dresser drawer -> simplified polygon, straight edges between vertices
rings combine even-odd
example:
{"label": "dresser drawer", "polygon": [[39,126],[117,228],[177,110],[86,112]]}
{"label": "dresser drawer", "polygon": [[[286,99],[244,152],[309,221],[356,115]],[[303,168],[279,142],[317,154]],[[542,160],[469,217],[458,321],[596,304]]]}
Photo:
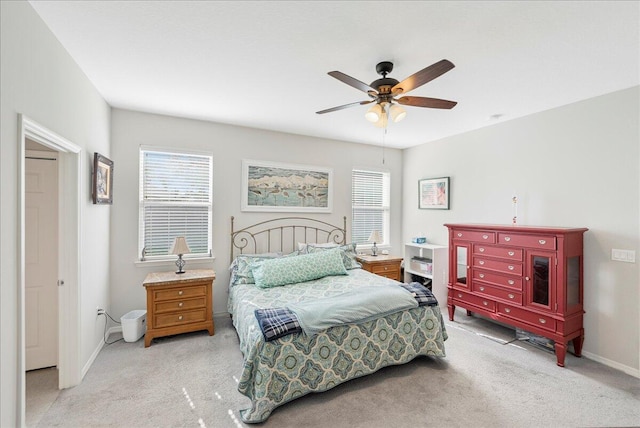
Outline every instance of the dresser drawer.
{"label": "dresser drawer", "polygon": [[522,293],[506,290],[479,282],[473,282],[473,291],[486,295],[504,300],[511,302],[514,304],[522,305]]}
{"label": "dresser drawer", "polygon": [[474,242],[492,243],[496,243],[496,236],[494,232],[483,232],[463,230],[454,230],[453,233],[453,240],[462,240]]}
{"label": "dresser drawer", "polygon": [[206,300],[204,296],[200,298],[192,299],[184,299],[168,301],[158,302],[155,303],[155,313],[182,311],[191,309],[202,308],[206,307]]}
{"label": "dresser drawer", "polygon": [[206,314],[206,310],[204,309],[189,311],[183,311],[179,312],[156,315],[154,321],[154,328],[160,328],[174,326],[196,322],[204,321],[207,319]]}
{"label": "dresser drawer", "polygon": [[474,253],[480,255],[493,257],[506,259],[516,261],[523,261],[523,250],[521,249],[494,246],[490,246],[478,244],[474,244]]}
{"label": "dresser drawer", "polygon": [[502,286],[511,288],[515,291],[522,291],[523,287],[523,281],[521,277],[512,276],[508,276],[497,274],[490,272],[478,269],[472,269],[473,280],[479,280],[484,282]]}
{"label": "dresser drawer", "polygon": [[500,261],[482,257],[477,257],[477,256],[473,258],[473,266],[516,275],[522,275],[523,271],[523,267],[521,263],[516,262]]}
{"label": "dresser drawer", "polygon": [[485,298],[457,290],[452,290],[453,296],[454,300],[461,302],[466,302],[489,311],[495,312],[495,301]]}
{"label": "dresser drawer", "polygon": [[168,289],[154,290],[153,293],[154,294],[153,298],[155,302],[170,300],[187,298],[192,297],[206,296],[207,290],[207,285],[192,285],[194,286],[177,287]]}
{"label": "dresser drawer", "polygon": [[498,233],[498,243],[503,244],[541,249],[556,250],[556,239],[554,236],[542,235],[529,235],[505,233]]}
{"label": "dresser drawer", "polygon": [[498,303],[498,311],[500,314],[514,319],[523,321],[540,328],[551,331],[555,331],[555,321],[552,317],[528,311],[524,309],[511,305],[500,303]]}

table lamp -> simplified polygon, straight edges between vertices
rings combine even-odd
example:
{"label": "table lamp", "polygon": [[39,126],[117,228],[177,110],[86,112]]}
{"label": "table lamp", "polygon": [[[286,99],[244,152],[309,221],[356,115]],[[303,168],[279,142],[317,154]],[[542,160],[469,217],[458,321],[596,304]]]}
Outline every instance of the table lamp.
{"label": "table lamp", "polygon": [[170,253],[176,255],[178,255],[178,259],[176,261],[176,266],[178,267],[178,271],[174,272],[177,274],[182,274],[186,272],[182,269],[186,263],[183,259],[182,256],[190,253],[190,249],[186,241],[185,237],[176,237],[173,243]]}
{"label": "table lamp", "polygon": [[373,230],[370,235],[368,240],[369,242],[373,242],[373,245],[371,249],[371,255],[373,256],[377,256],[378,249],[376,245],[376,243],[381,241],[382,240],[380,234],[380,232],[376,230]]}

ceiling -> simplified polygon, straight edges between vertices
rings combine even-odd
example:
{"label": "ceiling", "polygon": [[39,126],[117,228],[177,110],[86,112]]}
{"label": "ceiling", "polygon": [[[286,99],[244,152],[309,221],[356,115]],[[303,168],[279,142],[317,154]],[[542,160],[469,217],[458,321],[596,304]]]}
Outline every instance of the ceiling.
{"label": "ceiling", "polygon": [[[237,1],[29,1],[110,106],[310,136],[402,148],[421,144],[640,84],[640,2],[518,1],[374,2],[276,1],[253,2]],[[407,116],[402,122],[390,124],[386,135],[363,118],[369,106],[358,106],[322,115],[314,114],[319,110],[368,99],[367,95],[326,74],[336,69],[368,84],[379,77],[374,68],[379,61],[393,61],[396,67],[389,76],[400,80],[442,59],[449,59],[457,67],[409,94],[458,101],[451,111],[406,106]]]}

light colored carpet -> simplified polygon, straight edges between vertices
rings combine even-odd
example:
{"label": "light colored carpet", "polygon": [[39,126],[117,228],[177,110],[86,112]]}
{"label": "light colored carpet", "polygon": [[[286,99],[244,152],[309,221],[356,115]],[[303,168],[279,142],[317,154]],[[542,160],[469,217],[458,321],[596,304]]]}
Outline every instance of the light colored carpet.
{"label": "light colored carpet", "polygon": [[[456,322],[447,324],[449,339],[445,344],[448,357],[440,359],[421,357],[405,365],[386,368],[370,376],[350,381],[324,393],[305,396],[276,409],[263,427],[464,427],[517,427],[640,426],[640,380],[587,359],[567,355],[566,368],[557,367],[552,353],[525,343],[501,344],[514,339],[514,331],[475,317],[466,317],[462,311],[456,314]],[[238,393],[236,388],[242,360],[237,337],[229,318],[216,318],[216,335],[211,337],[205,332],[158,339],[146,350],[142,340],[135,343],[120,342],[105,347],[80,385],[62,392],[40,421],[39,426],[89,427],[241,427],[238,410],[249,406],[249,400]]]}

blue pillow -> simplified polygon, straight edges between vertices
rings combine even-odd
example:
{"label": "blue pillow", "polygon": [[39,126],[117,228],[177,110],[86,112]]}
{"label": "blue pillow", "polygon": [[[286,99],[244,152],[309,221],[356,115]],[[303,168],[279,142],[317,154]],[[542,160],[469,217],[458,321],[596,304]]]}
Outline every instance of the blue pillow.
{"label": "blue pillow", "polygon": [[267,288],[289,284],[304,282],[332,275],[346,275],[347,272],[343,263],[342,254],[340,249],[336,248],[330,250],[293,257],[281,258],[266,260],[252,264],[252,271],[256,286],[263,288]]}

